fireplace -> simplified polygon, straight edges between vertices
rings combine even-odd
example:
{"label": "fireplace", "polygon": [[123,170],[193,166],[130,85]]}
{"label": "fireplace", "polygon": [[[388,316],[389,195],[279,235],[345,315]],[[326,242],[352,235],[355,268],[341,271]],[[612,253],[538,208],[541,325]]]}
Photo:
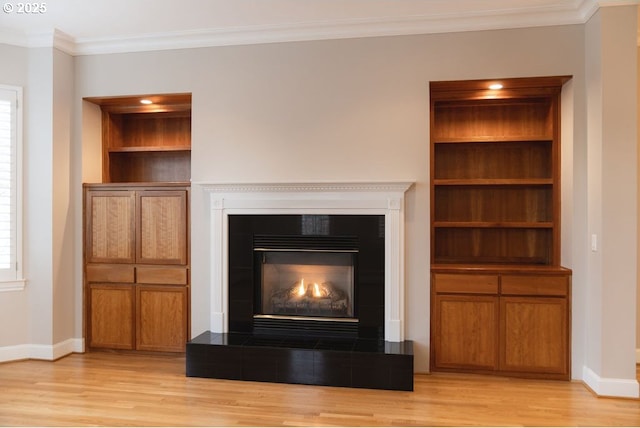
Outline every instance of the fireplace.
{"label": "fireplace", "polygon": [[404,339],[403,210],[404,192],[410,187],[408,183],[231,184],[199,184],[210,193],[211,221],[211,329],[192,339],[187,345],[187,376],[384,389],[413,390],[413,357],[412,342]]}
{"label": "fireplace", "polygon": [[384,340],[385,220],[384,215],[265,215],[230,215],[228,219],[229,241],[229,330],[234,332],[309,337],[346,337]]}

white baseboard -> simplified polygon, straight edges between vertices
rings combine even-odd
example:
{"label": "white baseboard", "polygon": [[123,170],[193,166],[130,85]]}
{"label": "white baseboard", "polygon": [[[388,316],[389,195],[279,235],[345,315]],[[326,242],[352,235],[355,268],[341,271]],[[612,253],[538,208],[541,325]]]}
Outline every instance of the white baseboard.
{"label": "white baseboard", "polygon": [[633,398],[640,398],[640,385],[636,379],[627,379],[605,378],[599,376],[589,368],[585,366],[583,368],[583,380],[587,385],[591,389],[599,396]]}
{"label": "white baseboard", "polygon": [[84,352],[85,346],[83,338],[73,338],[51,345],[28,344],[0,347],[0,362],[5,362],[28,359],[48,360],[52,361],[74,352]]}

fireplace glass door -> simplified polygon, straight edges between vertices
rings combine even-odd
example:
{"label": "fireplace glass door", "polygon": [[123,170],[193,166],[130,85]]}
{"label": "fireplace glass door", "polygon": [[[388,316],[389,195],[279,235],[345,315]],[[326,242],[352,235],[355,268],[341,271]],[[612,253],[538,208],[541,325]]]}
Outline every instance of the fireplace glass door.
{"label": "fireplace glass door", "polygon": [[354,310],[355,256],[357,251],[320,251],[298,250],[262,250],[257,254],[261,266],[259,297],[261,315],[289,317],[317,317],[337,319],[351,319],[355,317]]}

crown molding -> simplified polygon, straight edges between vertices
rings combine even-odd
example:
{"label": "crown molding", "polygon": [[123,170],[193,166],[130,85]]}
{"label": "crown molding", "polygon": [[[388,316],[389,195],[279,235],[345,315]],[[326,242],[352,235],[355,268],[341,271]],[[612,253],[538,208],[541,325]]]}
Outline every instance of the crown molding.
{"label": "crown molding", "polygon": [[49,48],[53,47],[72,55],[76,55],[76,40],[71,36],[57,29],[43,32],[26,34],[5,30],[0,30],[0,43],[29,48]]}
{"label": "crown molding", "polygon": [[[100,38],[75,38],[56,29],[43,33],[25,35],[0,29],[0,42],[25,47],[53,47],[72,55],[89,55],[208,47],[319,40],[441,33],[551,26],[558,25],[585,24],[600,7],[638,4],[640,0],[576,0],[570,5],[536,7],[457,13],[391,18],[374,18],[348,19],[275,25],[263,25],[144,34],[131,36]],[[638,40],[640,46],[640,32]]]}
{"label": "crown molding", "polygon": [[87,55],[206,47],[320,40],[409,35],[486,30],[573,24],[580,24],[585,22],[581,13],[574,9],[566,10],[545,8],[531,9],[524,11],[516,11],[468,12],[464,14],[448,14],[402,17],[390,19],[367,18],[309,22],[279,25],[264,25],[150,34],[119,38],[75,39],[75,55]]}

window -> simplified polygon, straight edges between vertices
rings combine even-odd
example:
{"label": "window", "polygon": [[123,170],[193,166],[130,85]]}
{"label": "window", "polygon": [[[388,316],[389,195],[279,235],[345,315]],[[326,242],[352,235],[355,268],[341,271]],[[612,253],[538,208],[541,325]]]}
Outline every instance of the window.
{"label": "window", "polygon": [[21,111],[22,99],[22,88],[0,85],[0,291],[23,289],[21,250],[21,186],[20,179],[21,175],[22,117]]}

